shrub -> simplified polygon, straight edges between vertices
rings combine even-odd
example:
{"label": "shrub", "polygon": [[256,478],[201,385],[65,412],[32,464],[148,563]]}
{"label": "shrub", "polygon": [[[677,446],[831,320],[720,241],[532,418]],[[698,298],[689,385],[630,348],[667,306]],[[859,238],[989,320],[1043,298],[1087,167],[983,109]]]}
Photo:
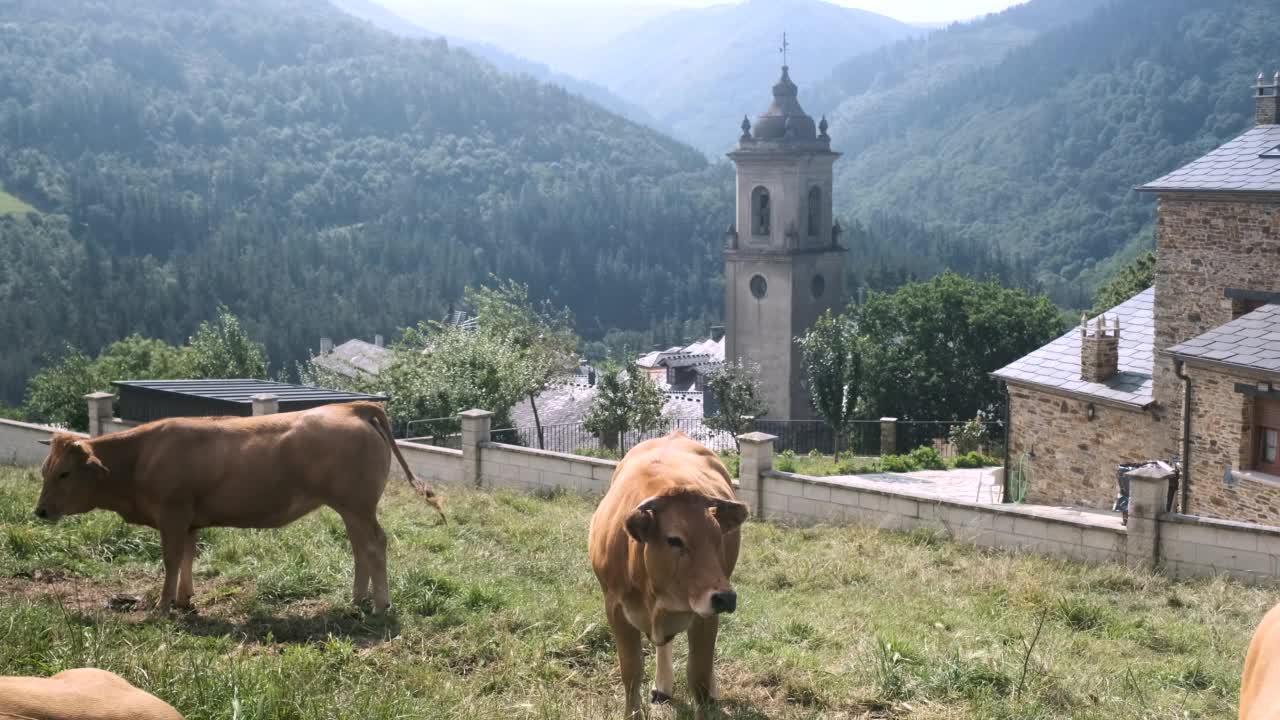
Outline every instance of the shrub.
{"label": "shrub", "polygon": [[779,471],[784,472],[795,472],[796,468],[796,455],[793,450],[788,449],[778,455],[774,462],[774,468]]}
{"label": "shrub", "polygon": [[969,469],[996,466],[1002,464],[1000,460],[977,451],[973,451],[957,457],[954,461],[955,467]]}
{"label": "shrub", "polygon": [[946,469],[946,463],[939,451],[930,446],[921,446],[910,452],[908,456],[910,460],[917,468],[931,470],[942,470]]}
{"label": "shrub", "polygon": [[881,470],[887,472],[909,472],[918,469],[917,467],[908,455],[886,455],[881,458]]}
{"label": "shrub", "polygon": [[618,450],[611,450],[607,448],[602,448],[582,447],[574,450],[573,454],[586,457],[609,460],[621,460],[621,452]]}
{"label": "shrub", "polygon": [[963,454],[968,454],[978,450],[985,446],[989,439],[989,434],[985,424],[978,417],[959,425],[953,426],[950,431],[949,440],[955,446],[958,453]]}

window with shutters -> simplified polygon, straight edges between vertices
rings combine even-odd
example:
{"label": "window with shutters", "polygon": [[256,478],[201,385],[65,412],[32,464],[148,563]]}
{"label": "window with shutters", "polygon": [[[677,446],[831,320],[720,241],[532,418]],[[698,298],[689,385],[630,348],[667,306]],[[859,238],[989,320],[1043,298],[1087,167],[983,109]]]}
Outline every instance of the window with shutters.
{"label": "window with shutters", "polygon": [[1280,475],[1280,400],[1261,398],[1255,398],[1255,408],[1254,469],[1272,475]]}

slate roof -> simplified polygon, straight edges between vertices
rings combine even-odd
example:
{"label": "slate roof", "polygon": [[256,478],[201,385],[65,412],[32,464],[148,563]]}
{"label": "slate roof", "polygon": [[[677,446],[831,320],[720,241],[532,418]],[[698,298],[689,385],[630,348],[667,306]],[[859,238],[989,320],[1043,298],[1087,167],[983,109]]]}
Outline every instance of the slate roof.
{"label": "slate roof", "polygon": [[[1081,337],[1079,327],[1074,327],[1062,336],[992,374],[999,379],[1038,388],[1144,407],[1152,403],[1153,339],[1153,311],[1154,289],[1149,288],[1104,313],[1106,326],[1111,327],[1116,316],[1120,318],[1119,373],[1105,383],[1092,383],[1081,380]],[[1091,326],[1097,319],[1089,318]]]}
{"label": "slate roof", "polygon": [[1280,373],[1280,305],[1268,304],[1227,323],[1171,348],[1167,351],[1174,356],[1192,362],[1205,361],[1248,369]]}
{"label": "slate roof", "polygon": [[354,378],[363,373],[375,376],[392,362],[391,350],[359,339],[353,339],[335,347],[330,353],[313,357],[312,362],[318,366],[345,377]]}
{"label": "slate roof", "polygon": [[1203,191],[1224,192],[1280,192],[1280,125],[1263,125],[1255,127],[1198,159],[1158,179],[1139,187],[1138,191],[1153,192]]}

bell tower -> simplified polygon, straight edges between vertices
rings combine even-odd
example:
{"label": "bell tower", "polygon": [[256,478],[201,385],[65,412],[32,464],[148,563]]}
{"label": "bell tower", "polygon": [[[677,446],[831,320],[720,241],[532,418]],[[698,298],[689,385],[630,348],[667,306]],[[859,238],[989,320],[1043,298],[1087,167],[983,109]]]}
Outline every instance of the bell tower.
{"label": "bell tower", "polygon": [[797,102],[798,91],[784,63],[779,81],[773,87],[773,103],[753,124],[744,117],[738,147],[727,155],[736,165],[736,221],[726,230],[724,254],[725,264],[726,360],[745,360],[759,366],[761,388],[772,419],[811,419],[816,417],[804,382],[804,374],[795,338],[803,335],[826,309],[840,310],[844,295],[844,250],[839,244],[840,226],[833,222],[832,205],[833,164],[840,154],[831,150],[825,117],[817,126]]}

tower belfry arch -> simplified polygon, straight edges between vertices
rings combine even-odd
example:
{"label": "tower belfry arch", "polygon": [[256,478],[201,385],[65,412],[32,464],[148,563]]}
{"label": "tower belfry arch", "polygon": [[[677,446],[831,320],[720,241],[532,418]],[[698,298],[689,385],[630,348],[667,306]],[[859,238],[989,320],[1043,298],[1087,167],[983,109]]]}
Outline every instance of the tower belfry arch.
{"label": "tower belfry arch", "polygon": [[781,419],[809,419],[815,417],[804,382],[799,350],[794,340],[805,333],[824,311],[840,309],[844,293],[844,250],[839,244],[839,231],[832,214],[833,164],[840,154],[832,151],[825,117],[817,125],[798,103],[798,88],[790,78],[787,57],[791,45],[785,33],[779,50],[783,63],[769,108],[752,122],[744,117],[737,147],[727,155],[736,165],[736,220],[726,237],[725,264],[726,360],[744,360],[758,366],[761,389],[769,409],[767,417]]}

